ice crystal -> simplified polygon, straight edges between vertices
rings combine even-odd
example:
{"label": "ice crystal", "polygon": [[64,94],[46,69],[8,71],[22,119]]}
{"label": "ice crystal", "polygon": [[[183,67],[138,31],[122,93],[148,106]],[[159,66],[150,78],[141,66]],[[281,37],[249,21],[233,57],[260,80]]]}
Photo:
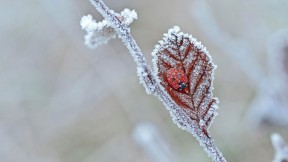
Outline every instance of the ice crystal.
{"label": "ice crystal", "polygon": [[[209,127],[211,122],[217,114],[216,112],[218,101],[218,99],[213,97],[212,91],[213,87],[212,82],[214,78],[213,77],[215,67],[209,54],[205,47],[203,45],[190,35],[180,32],[180,27],[175,27],[171,29],[165,34],[163,40],[159,42],[152,54],[154,57],[153,61],[155,74],[157,81],[174,101],[180,107],[184,110],[191,119],[199,123],[204,131]],[[187,86],[185,89],[181,90],[174,89],[167,81],[167,76],[166,71],[172,68],[183,70],[189,81]]]}
{"label": "ice crystal", "polygon": [[237,38],[233,37],[230,33],[225,32],[220,26],[215,18],[214,14],[211,9],[207,1],[199,0],[193,0],[192,5],[191,12],[194,19],[201,30],[207,39],[212,43],[219,48],[222,53],[225,54],[233,60],[231,61],[237,60],[235,63],[239,65],[243,71],[247,74],[251,82],[255,84],[255,86],[259,86],[259,78],[265,78],[265,72],[261,68],[261,66],[255,57],[253,53],[249,44],[242,38]]}
{"label": "ice crystal", "polygon": [[[116,32],[111,26],[107,20],[104,20],[100,22],[96,22],[92,17],[91,15],[86,15],[81,18],[80,24],[83,30],[85,30],[87,34],[85,36],[85,45],[89,47],[90,48],[95,48],[102,44],[106,43],[111,39],[116,37]],[[117,18],[124,24],[128,26],[132,23],[134,19],[137,19],[137,13],[133,10],[125,9],[119,14],[117,14]]]}
{"label": "ice crystal", "polygon": [[[140,79],[140,82],[141,84],[146,85],[146,83],[149,83],[148,78],[150,78],[151,74],[150,76],[146,70],[141,67],[137,67],[137,73]],[[155,91],[155,86],[153,84],[149,84],[149,87],[146,87],[144,86],[147,94],[150,94]]]}
{"label": "ice crystal", "polygon": [[288,146],[286,142],[284,140],[279,134],[275,133],[271,135],[271,139],[273,147],[274,147],[275,153],[274,157],[273,162],[287,162],[288,160]]}
{"label": "ice crystal", "polygon": [[87,32],[91,32],[97,29],[97,25],[98,26],[95,20],[93,20],[93,17],[89,14],[87,15],[82,17],[80,21],[80,24],[83,30],[85,30]]}

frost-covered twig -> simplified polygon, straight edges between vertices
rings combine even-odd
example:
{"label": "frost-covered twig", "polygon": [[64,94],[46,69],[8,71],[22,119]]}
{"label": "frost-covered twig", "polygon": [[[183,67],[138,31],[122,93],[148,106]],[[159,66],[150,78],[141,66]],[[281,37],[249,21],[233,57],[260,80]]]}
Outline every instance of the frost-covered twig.
{"label": "frost-covered twig", "polygon": [[[85,45],[87,45],[90,49],[98,47],[99,45],[107,43],[109,40],[116,37],[116,31],[110,26],[108,21],[104,20],[100,22],[96,22],[92,17],[91,15],[85,15],[87,16],[83,16],[80,22],[82,29],[84,29],[87,33],[85,37]],[[124,9],[120,14],[114,13],[121,22],[128,26],[132,23],[134,19],[137,19],[137,15],[135,11],[134,10]]]}
{"label": "frost-covered twig", "polygon": [[[171,46],[175,45],[181,50],[185,50],[185,57],[192,54],[191,59],[195,56],[197,57],[193,60],[189,60],[193,66],[188,68],[193,70],[189,73],[195,74],[189,79],[196,79],[195,87],[192,90],[192,96],[195,102],[190,109],[186,111],[183,107],[179,106],[180,99],[173,100],[171,96],[173,93],[167,93],[167,92],[160,83],[159,79],[157,80],[155,75],[147,64],[143,55],[140,49],[130,33],[130,28],[111,10],[104,4],[102,0],[90,0],[91,2],[102,15],[108,23],[116,32],[128,49],[135,61],[137,66],[137,72],[141,82],[145,88],[148,94],[153,94],[159,98],[163,102],[170,114],[175,124],[180,128],[187,131],[196,137],[200,144],[212,159],[217,162],[224,162],[226,161],[222,154],[215,145],[214,141],[209,134],[208,130],[207,130],[212,120],[216,115],[217,99],[212,98],[212,91],[213,87],[211,83],[213,79],[213,75],[214,65],[213,65],[209,54],[201,44],[187,35],[180,33],[178,27],[171,29],[166,36],[168,41],[176,40],[176,44],[171,44]],[[187,83],[179,82],[181,86],[180,90],[191,91],[187,89],[193,87],[192,85],[187,87]],[[156,48],[156,52],[162,50],[162,48]],[[160,46],[165,44],[160,43]],[[177,42],[178,39],[181,42]],[[176,39],[174,37],[176,34]],[[179,70],[175,72],[179,72]]]}
{"label": "frost-covered twig", "polygon": [[287,162],[288,160],[288,146],[287,144],[281,136],[277,133],[273,133],[271,136],[271,141],[275,151],[274,159],[273,162]]}

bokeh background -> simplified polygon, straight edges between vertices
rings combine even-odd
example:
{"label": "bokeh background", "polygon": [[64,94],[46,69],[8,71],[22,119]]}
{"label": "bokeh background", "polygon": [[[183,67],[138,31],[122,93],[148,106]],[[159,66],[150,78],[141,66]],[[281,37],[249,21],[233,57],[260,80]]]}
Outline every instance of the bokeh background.
{"label": "bokeh background", "polygon": [[[93,7],[88,0],[63,0],[59,1],[37,0],[17,0],[15,1],[0,1],[0,124],[0,162],[7,162],[152,162],[161,161],[188,162],[207,162],[211,161],[195,139],[190,134],[177,128],[162,104],[158,99],[151,95],[147,95],[136,74],[136,68],[132,58],[119,39],[114,39],[107,44],[92,50],[83,45],[85,32],[79,26],[80,17],[89,13],[93,15],[98,21],[103,19]],[[132,23],[131,28],[134,37],[145,55],[147,60],[151,65],[151,58],[150,54],[157,42],[168,29],[175,25],[180,26],[183,31],[192,34],[206,46],[212,55],[214,62],[218,65],[214,83],[214,95],[220,99],[219,114],[210,129],[212,135],[217,145],[224,154],[228,161],[239,162],[270,162],[273,158],[274,152],[270,139],[271,132],[279,132],[288,141],[288,132],[285,128],[272,125],[268,126],[260,126],[253,124],[253,120],[247,120],[246,116],[249,111],[251,103],[257,94],[257,87],[251,79],[241,64],[244,60],[235,59],[229,50],[225,51],[227,43],[221,47],[215,43],[216,38],[211,39],[201,28],[205,27],[213,31],[214,26],[204,26],[195,17],[195,11],[198,4],[196,0],[184,0],[174,1],[160,0],[156,1],[150,0],[135,1],[129,0],[105,0],[108,6],[118,12],[125,8],[136,9],[139,19]],[[233,40],[240,40],[248,45],[250,53],[264,73],[268,73],[267,60],[267,43],[272,35],[279,30],[287,28],[288,2],[284,0],[257,0],[251,1],[207,0],[205,2],[219,27],[223,31]],[[253,70],[254,64],[247,64],[248,68]],[[263,78],[258,78],[260,85]]]}

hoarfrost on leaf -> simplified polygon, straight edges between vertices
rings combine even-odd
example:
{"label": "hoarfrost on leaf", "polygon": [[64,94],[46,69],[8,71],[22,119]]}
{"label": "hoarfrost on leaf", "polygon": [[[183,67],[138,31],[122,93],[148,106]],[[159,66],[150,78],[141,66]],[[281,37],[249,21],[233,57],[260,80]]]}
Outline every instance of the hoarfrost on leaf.
{"label": "hoarfrost on leaf", "polygon": [[[159,41],[159,45],[156,45],[154,51],[152,52],[154,69],[154,75],[158,86],[160,88],[155,91],[159,98],[164,104],[175,124],[180,128],[192,134],[199,142],[204,149],[213,160],[213,161],[226,162],[226,161],[221,152],[216,147],[214,141],[209,134],[208,129],[216,115],[219,102],[217,98],[213,98],[212,89],[213,91],[213,86],[212,82],[214,78],[214,71],[216,67],[212,62],[211,56],[203,45],[190,35],[180,32],[180,28],[176,26],[169,30],[164,35],[163,40]],[[171,80],[179,83],[179,88],[175,87],[175,82],[171,82]],[[176,69],[178,70],[172,70],[177,74],[170,75],[172,69]],[[188,81],[187,83],[182,81],[184,81],[187,76]],[[184,83],[185,86],[180,87]],[[183,77],[183,72],[186,77]]]}
{"label": "hoarfrost on leaf", "polygon": [[[162,101],[169,112],[174,122],[180,128],[187,131],[196,137],[196,138],[212,160],[219,162],[226,162],[226,161],[222,154],[215,145],[214,141],[209,134],[207,129],[211,122],[216,115],[216,112],[218,101],[212,94],[213,86],[212,86],[214,66],[208,52],[205,48],[190,35],[181,33],[179,27],[175,27],[169,30],[165,35],[163,40],[159,42],[161,44],[155,46],[155,50],[152,54],[154,58],[153,61],[155,68],[154,74],[151,72],[150,68],[146,62],[141,50],[134,39],[131,35],[130,29],[123,19],[119,18],[118,14],[111,10],[104,4],[102,0],[90,0],[95,7],[105,19],[117,34],[129,51],[134,59],[137,66],[137,73],[143,85],[148,93],[152,93]],[[181,75],[177,77],[178,81],[185,81],[179,83],[180,90],[176,85],[169,93],[167,90],[168,83],[160,80],[159,74],[164,73],[166,68],[167,72],[167,66],[179,68]],[[168,56],[166,60],[167,64],[158,64],[158,60],[162,61],[159,52],[166,48],[165,52]],[[197,104],[190,102],[197,98]],[[201,119],[203,120],[202,127],[199,123]],[[186,94],[195,91],[193,95]],[[192,78],[197,81],[191,83]],[[131,17],[136,17],[135,14],[131,14]],[[171,76],[177,76],[177,69],[176,73]],[[191,92],[190,87],[195,87]],[[190,81],[186,83],[186,77]],[[195,72],[194,67],[199,70]],[[176,96],[176,91],[180,91],[179,92]],[[172,83],[175,84],[172,77]],[[183,72],[187,77],[183,76]],[[175,61],[171,63],[173,59]],[[174,91],[175,95],[173,96]]]}
{"label": "hoarfrost on leaf", "polygon": [[[180,28],[176,26],[169,30],[164,36],[163,40],[158,42],[161,43],[156,46],[152,54],[154,57],[153,61],[154,67],[154,73],[156,77],[156,80],[173,100],[190,118],[200,125],[204,133],[208,134],[207,129],[217,114],[216,110],[218,107],[218,99],[213,97],[212,92],[213,88],[214,70],[216,66],[212,62],[211,56],[203,45],[190,35],[180,32]],[[186,84],[182,75],[183,72],[188,79],[188,83]],[[174,75],[167,74],[172,70],[174,70]],[[176,89],[174,84],[179,84],[180,88]],[[181,125],[186,125],[183,121]],[[174,81],[172,86],[171,81]],[[168,78],[172,76],[174,78]]]}

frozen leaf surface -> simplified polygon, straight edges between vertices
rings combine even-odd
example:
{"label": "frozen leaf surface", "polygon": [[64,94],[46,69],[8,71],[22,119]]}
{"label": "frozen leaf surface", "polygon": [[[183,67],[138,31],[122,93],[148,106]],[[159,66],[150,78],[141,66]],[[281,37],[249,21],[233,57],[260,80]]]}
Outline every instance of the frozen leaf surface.
{"label": "frozen leaf surface", "polygon": [[152,54],[154,58],[153,62],[154,66],[154,70],[157,80],[172,99],[190,118],[198,123],[204,133],[207,134],[207,129],[210,125],[212,121],[217,114],[216,110],[218,106],[218,99],[213,97],[212,91],[213,89],[213,83],[212,85],[214,70],[216,67],[212,62],[212,60],[207,50],[203,45],[190,35],[180,32],[179,27],[174,27],[168,31],[168,32],[155,48]]}
{"label": "frozen leaf surface", "polygon": [[[180,128],[187,131],[197,138],[200,144],[211,158],[213,161],[222,162],[226,162],[226,161],[222,154],[215,145],[214,141],[209,135],[207,128],[216,114],[217,104],[218,100],[212,97],[212,85],[214,65],[212,63],[208,53],[203,46],[190,36],[186,34],[180,33],[179,27],[175,27],[166,34],[163,41],[156,48],[153,53],[155,57],[154,61],[155,67],[154,74],[150,69],[146,62],[141,50],[134,39],[131,35],[130,28],[118,18],[117,14],[112,11],[104,4],[102,0],[90,0],[95,7],[116,32],[133,57],[137,66],[137,72],[141,82],[144,86],[147,92],[155,95],[162,101],[169,112],[175,124]],[[166,67],[165,62],[167,58],[167,63],[166,72],[169,66],[175,69],[168,72],[170,80],[168,84],[176,90],[168,92],[164,82],[167,81],[167,71],[166,74],[166,80],[163,79],[165,69],[160,66]],[[159,57],[167,50],[167,55],[163,54],[164,58]],[[188,64],[193,64],[193,68]],[[182,92],[178,94],[176,91]]]}

